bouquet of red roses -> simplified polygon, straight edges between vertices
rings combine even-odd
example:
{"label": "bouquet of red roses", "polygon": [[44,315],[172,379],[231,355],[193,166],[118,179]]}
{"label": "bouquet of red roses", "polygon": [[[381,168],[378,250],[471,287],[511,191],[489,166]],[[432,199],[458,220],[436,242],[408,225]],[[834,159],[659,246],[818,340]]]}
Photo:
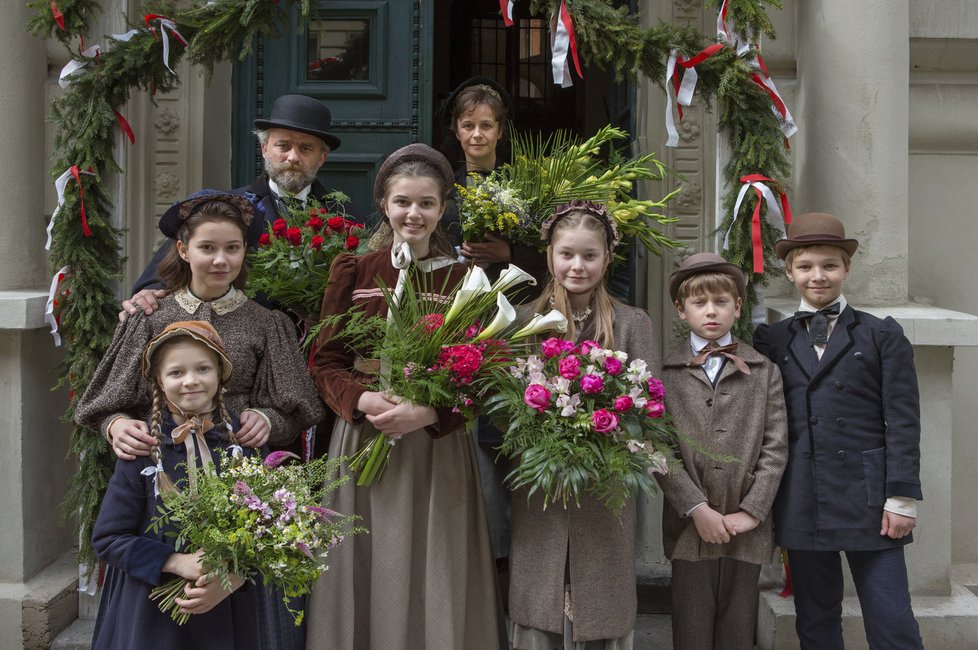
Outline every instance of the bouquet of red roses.
{"label": "bouquet of red roses", "polygon": [[290,208],[288,217],[276,219],[260,237],[258,249],[249,253],[248,291],[250,295],[262,294],[304,317],[318,315],[332,262],[337,254],[344,251],[359,251],[363,225],[350,219],[343,209],[343,202],[349,199],[338,191],[326,196],[324,204],[311,197],[307,200],[305,208]]}
{"label": "bouquet of red roses", "polygon": [[663,384],[650,373],[644,360],[629,360],[626,353],[603,348],[593,340],[579,343],[550,337],[542,342],[538,353],[519,360],[497,373],[492,387],[498,392],[486,402],[489,414],[507,422],[501,452],[520,461],[508,478],[514,488],[528,487],[530,494],[541,491],[545,505],[556,500],[566,505],[569,496],[577,501],[584,492],[595,495],[618,515],[626,500],[640,489],[651,494],[657,487],[652,474],[667,473],[677,433],[665,411]]}

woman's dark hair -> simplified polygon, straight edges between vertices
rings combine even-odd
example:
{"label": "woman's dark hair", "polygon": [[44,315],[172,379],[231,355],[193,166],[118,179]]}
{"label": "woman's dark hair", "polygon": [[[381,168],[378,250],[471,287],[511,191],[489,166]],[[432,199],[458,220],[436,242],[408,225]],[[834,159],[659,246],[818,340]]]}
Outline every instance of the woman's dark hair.
{"label": "woman's dark hair", "polygon": [[507,102],[494,87],[483,84],[475,84],[463,88],[455,93],[454,103],[448,107],[442,151],[452,164],[458,165],[466,162],[463,150],[456,136],[457,125],[460,118],[480,105],[488,105],[500,127],[500,137],[496,149],[497,164],[508,162],[510,153],[508,139],[510,117],[507,112]]}
{"label": "woman's dark hair", "polygon": [[[232,204],[221,200],[213,200],[199,204],[184,221],[178,230],[176,239],[186,247],[200,225],[225,221],[232,221],[241,231],[243,245],[247,244],[248,226],[245,222],[239,209]],[[157,274],[167,291],[172,293],[190,285],[192,277],[190,265],[181,258],[174,243],[167,251],[157,267]],[[246,258],[237,277],[230,283],[237,289],[243,289],[247,281],[248,271]]]}

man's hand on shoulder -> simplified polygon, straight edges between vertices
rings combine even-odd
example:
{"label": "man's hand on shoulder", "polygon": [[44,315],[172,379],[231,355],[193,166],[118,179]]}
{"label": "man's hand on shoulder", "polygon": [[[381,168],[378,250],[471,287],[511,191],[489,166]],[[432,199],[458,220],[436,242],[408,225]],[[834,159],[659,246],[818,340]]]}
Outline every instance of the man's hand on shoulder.
{"label": "man's hand on shoulder", "polygon": [[165,296],[167,292],[162,289],[143,289],[135,294],[129,299],[122,302],[122,311],[119,312],[118,317],[120,322],[124,322],[129,315],[134,315],[141,309],[146,315],[150,315],[158,309],[159,305],[158,300]]}

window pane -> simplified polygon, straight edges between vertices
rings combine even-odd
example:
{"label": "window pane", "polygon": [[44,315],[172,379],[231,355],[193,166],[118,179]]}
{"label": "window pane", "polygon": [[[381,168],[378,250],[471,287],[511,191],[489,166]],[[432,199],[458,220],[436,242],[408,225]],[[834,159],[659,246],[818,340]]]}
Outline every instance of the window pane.
{"label": "window pane", "polygon": [[370,21],[366,19],[322,19],[310,22],[307,35],[307,58],[306,79],[313,81],[365,81],[370,79],[369,53],[370,37]]}

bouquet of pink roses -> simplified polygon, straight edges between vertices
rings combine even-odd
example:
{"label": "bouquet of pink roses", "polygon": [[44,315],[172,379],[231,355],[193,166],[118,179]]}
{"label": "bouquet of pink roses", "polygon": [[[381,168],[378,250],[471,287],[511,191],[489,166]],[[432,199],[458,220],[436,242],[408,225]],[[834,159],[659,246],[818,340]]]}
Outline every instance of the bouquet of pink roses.
{"label": "bouquet of pink roses", "polygon": [[629,360],[626,353],[603,348],[591,340],[579,344],[551,337],[542,342],[539,353],[520,360],[496,376],[494,388],[499,392],[486,403],[489,414],[507,422],[501,452],[520,461],[508,478],[513,488],[529,487],[529,493],[542,492],[545,506],[554,500],[566,504],[570,496],[577,502],[585,492],[595,495],[618,515],[626,500],[640,489],[651,494],[657,488],[652,474],[668,472],[677,433],[665,411],[663,384],[651,375],[644,360]]}

